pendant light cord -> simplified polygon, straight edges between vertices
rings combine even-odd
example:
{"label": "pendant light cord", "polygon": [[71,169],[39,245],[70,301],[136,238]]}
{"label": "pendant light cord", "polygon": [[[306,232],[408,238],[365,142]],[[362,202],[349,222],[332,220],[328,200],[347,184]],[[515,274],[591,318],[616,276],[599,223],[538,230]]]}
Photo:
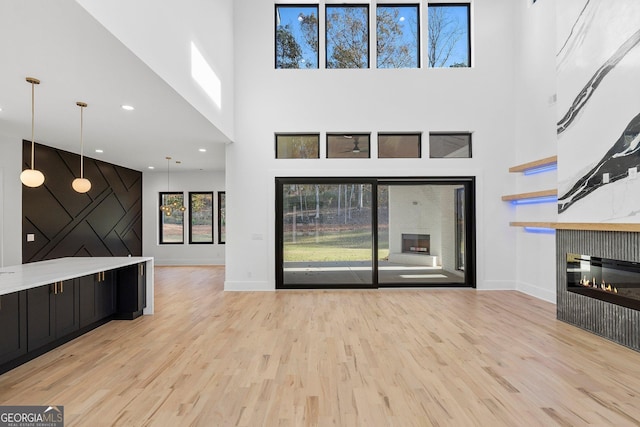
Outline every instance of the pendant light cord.
{"label": "pendant light cord", "polygon": [[84,178],[83,173],[83,112],[84,108],[85,107],[81,106],[81,118],[80,131],[81,151],[81,171],[80,178]]}
{"label": "pendant light cord", "polygon": [[31,126],[32,134],[31,160],[31,170],[35,169],[35,165],[34,164],[35,160],[34,151],[35,147],[34,132],[34,120],[35,110],[34,103],[35,105],[34,96],[34,86],[35,86],[34,82],[31,82],[32,90],[31,104],[32,104],[31,108],[32,116],[32,122]]}

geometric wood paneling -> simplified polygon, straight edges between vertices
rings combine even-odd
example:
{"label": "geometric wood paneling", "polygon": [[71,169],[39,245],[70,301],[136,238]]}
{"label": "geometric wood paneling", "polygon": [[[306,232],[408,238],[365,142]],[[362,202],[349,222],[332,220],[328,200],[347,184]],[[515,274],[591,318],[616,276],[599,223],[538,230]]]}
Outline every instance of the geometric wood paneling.
{"label": "geometric wood paneling", "polygon": [[[23,263],[73,256],[142,256],[142,172],[84,157],[84,176],[91,181],[92,186],[89,192],[82,194],[75,192],[71,186],[72,180],[80,175],[80,155],[42,145],[36,143],[35,156],[35,167],[45,174],[45,184],[37,188],[22,187],[22,211],[23,215],[22,234],[22,251]],[[23,139],[23,169],[30,167],[31,142]],[[35,234],[35,242],[26,242],[27,233]]]}
{"label": "geometric wood paneling", "polygon": [[622,232],[575,230],[557,230],[556,235],[557,279],[557,318],[640,352],[640,311],[576,293],[567,291],[566,254],[571,253],[582,254],[605,258],[636,262],[640,262],[640,233],[630,232]]}

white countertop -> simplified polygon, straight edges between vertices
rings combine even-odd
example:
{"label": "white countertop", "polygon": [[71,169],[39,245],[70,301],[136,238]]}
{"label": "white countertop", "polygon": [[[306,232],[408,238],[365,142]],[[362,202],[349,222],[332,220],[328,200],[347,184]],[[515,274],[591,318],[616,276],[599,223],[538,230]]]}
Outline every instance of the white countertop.
{"label": "white countertop", "polygon": [[153,257],[69,257],[0,268],[0,296],[14,292],[71,279],[118,268],[142,262],[153,261]]}

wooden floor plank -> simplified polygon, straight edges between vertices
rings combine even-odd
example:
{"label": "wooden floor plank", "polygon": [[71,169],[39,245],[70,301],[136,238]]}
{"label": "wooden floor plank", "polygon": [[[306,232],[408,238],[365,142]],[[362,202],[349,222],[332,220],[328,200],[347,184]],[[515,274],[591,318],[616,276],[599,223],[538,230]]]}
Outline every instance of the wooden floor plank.
{"label": "wooden floor plank", "polygon": [[249,292],[223,292],[224,269],[220,267],[156,267],[156,314],[131,321],[113,321],[34,360],[0,376],[0,405],[64,404],[67,426],[184,426],[353,426],[417,426],[518,425],[539,426],[621,425],[640,426],[640,354],[555,319],[555,306],[514,291],[441,290],[370,290]]}

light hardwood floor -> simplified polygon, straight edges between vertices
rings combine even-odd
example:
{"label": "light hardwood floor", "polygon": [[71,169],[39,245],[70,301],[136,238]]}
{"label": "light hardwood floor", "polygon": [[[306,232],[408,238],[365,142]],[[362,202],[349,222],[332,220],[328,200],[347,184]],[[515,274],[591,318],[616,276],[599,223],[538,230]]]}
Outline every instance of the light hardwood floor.
{"label": "light hardwood floor", "polygon": [[514,291],[434,290],[302,291],[223,293],[224,270],[220,267],[156,267],[156,314],[129,321],[111,322],[0,377],[0,404],[64,405],[67,426],[192,426],[327,426],[582,426],[640,426],[640,354],[555,320],[555,306]]}

